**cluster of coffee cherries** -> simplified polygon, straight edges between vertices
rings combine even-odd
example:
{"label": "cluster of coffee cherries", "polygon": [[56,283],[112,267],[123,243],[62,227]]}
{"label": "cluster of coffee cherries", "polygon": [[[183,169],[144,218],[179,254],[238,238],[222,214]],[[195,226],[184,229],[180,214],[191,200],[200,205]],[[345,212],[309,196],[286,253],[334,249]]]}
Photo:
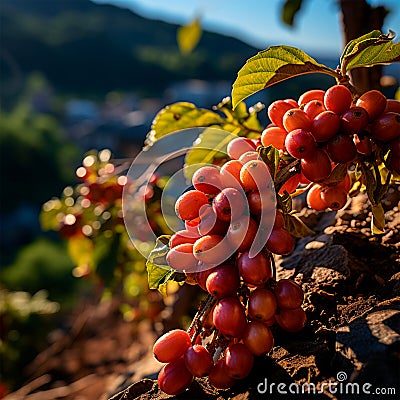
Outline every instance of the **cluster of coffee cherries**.
{"label": "cluster of coffee cherries", "polygon": [[161,370],[158,377],[159,387],[166,393],[175,395],[185,390],[191,383],[194,377],[208,376],[209,384],[218,389],[228,389],[239,379],[245,378],[251,371],[255,356],[266,354],[272,349],[274,340],[271,328],[275,324],[289,332],[296,332],[302,329],[306,322],[306,315],[301,306],[304,298],[302,288],[290,279],[274,280],[273,275],[273,254],[289,254],[294,248],[293,236],[284,228],[284,218],[282,213],[276,210],[276,200],[272,179],[267,166],[256,151],[258,141],[245,138],[236,138],[229,143],[227,151],[231,159],[220,168],[213,166],[203,166],[196,171],[192,179],[193,189],[182,194],[175,203],[176,213],[185,222],[185,229],[177,232],[170,238],[169,245],[170,249],[166,258],[171,267],[186,274],[188,282],[198,285],[209,294],[214,303],[198,322],[193,331],[173,330],[160,337],[155,344],[153,351],[157,360],[166,364]]}
{"label": "cluster of coffee cherries", "polygon": [[272,145],[278,149],[287,152],[292,156],[301,160],[301,173],[291,178],[285,186],[289,193],[295,189],[299,183],[316,182],[307,198],[309,206],[317,210],[329,208],[336,210],[342,208],[346,203],[351,183],[348,176],[341,182],[335,185],[323,185],[336,164],[346,164],[371,157],[377,158],[379,152],[387,156],[385,162],[389,170],[396,174],[400,174],[400,101],[387,99],[380,91],[374,90],[366,92],[354,103],[351,91],[345,85],[335,85],[326,90],[310,90],[301,95],[297,101],[290,99],[274,101],[268,108],[268,115],[272,123],[262,132],[261,141],[264,146]]}

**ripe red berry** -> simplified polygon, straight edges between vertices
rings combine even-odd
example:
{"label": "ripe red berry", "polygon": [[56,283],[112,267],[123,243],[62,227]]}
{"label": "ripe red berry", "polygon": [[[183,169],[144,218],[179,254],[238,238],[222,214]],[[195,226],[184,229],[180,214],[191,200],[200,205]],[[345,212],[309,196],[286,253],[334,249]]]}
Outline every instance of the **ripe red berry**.
{"label": "ripe red berry", "polygon": [[253,160],[255,161],[250,161],[243,165],[240,174],[240,179],[242,183],[246,190],[256,190],[261,191],[266,188],[271,184],[272,179],[267,166],[262,160]]}
{"label": "ripe red berry", "polygon": [[272,276],[272,272],[271,263],[268,257],[263,254],[265,253],[259,253],[251,258],[248,251],[246,251],[240,255],[238,259],[238,266],[239,272],[245,282],[246,283],[257,286],[262,285],[268,281]]}
{"label": "ripe red berry", "polygon": [[272,123],[281,128],[284,128],[283,121],[283,117],[285,113],[289,110],[293,108],[292,104],[289,103],[282,100],[277,100],[270,104],[270,105],[267,112],[268,116]]}
{"label": "ripe red berry", "polygon": [[261,138],[262,145],[266,147],[270,145],[274,147],[279,150],[283,150],[284,148],[284,144],[287,133],[285,129],[282,128],[277,126],[272,126],[274,127],[269,127],[265,129],[262,133]]}
{"label": "ripe red berry", "polygon": [[194,243],[201,236],[195,232],[187,230],[179,230],[181,231],[177,231],[174,235],[172,235],[169,241],[169,244],[170,248],[176,247],[177,245],[190,243]]}
{"label": "ripe red berry", "polygon": [[249,375],[253,366],[254,360],[254,356],[244,344],[240,343],[237,343],[229,346],[226,350],[225,359],[226,370],[229,376],[235,379],[242,379]]}
{"label": "ripe red berry", "polygon": [[185,244],[180,244],[170,249],[167,254],[166,259],[170,267],[176,270],[183,271],[187,271],[189,272],[195,268],[198,262],[193,253],[194,245],[193,243],[183,243]]}
{"label": "ripe red berry", "polygon": [[305,105],[304,110],[311,120],[312,120],[319,114],[325,111],[326,111],[324,104],[323,106],[323,101],[316,100],[312,100]]}
{"label": "ripe red berry", "polygon": [[213,200],[213,209],[216,215],[220,220],[228,222],[232,220],[236,220],[245,213],[248,208],[245,196],[243,192],[233,188],[224,188]]}
{"label": "ripe red berry", "polygon": [[231,222],[226,235],[228,241],[232,249],[235,249],[240,252],[246,251],[250,248],[254,241],[257,233],[258,227],[257,223],[251,218],[247,216],[243,216],[243,217]]}
{"label": "ripe red berry", "polygon": [[240,338],[243,334],[246,327],[246,318],[244,309],[242,305],[239,300],[235,297],[227,297],[219,300],[216,304],[213,311],[213,321],[215,326],[220,332],[220,333],[228,338]]}
{"label": "ripe red berry", "polygon": [[392,152],[392,154],[396,156],[396,157],[400,157],[400,137],[397,138],[390,142],[390,148]]}
{"label": "ripe red berry", "polygon": [[287,132],[292,131],[296,129],[300,129],[309,130],[311,126],[311,120],[307,114],[303,110],[299,109],[292,109],[287,111],[283,117],[283,125]]}
{"label": "ripe red berry", "polygon": [[324,104],[326,109],[334,112],[339,115],[343,114],[350,108],[352,101],[352,94],[350,90],[346,86],[342,85],[336,85],[329,88],[326,92],[324,96]]}
{"label": "ripe red berry", "polygon": [[296,129],[289,132],[285,140],[285,146],[289,154],[298,159],[305,158],[309,157],[312,154],[316,147],[316,143],[313,136],[307,131],[303,129]]}
{"label": "ripe red berry", "polygon": [[193,246],[193,253],[195,258],[203,263],[211,266],[220,264],[230,257],[232,253],[226,238],[222,236],[218,235],[207,235],[202,237],[195,242]]}
{"label": "ripe red berry", "polygon": [[326,150],[331,160],[337,163],[346,163],[351,161],[355,158],[357,154],[357,150],[356,146],[353,141],[349,136],[342,134],[338,134],[327,143]]}
{"label": "ripe red berry", "polygon": [[352,107],[341,116],[341,132],[347,134],[356,134],[362,132],[367,126],[369,121],[369,117],[367,112],[364,108],[360,107]]}
{"label": "ripe red berry", "polygon": [[199,213],[199,220],[197,228],[199,235],[203,236],[206,235],[214,235],[212,234],[220,235],[224,235],[228,228],[228,223],[217,218],[216,214],[211,205],[208,204],[201,207]]}
{"label": "ripe red berry", "polygon": [[328,156],[324,150],[316,148],[314,152],[311,157],[306,160],[304,159],[301,160],[301,170],[303,175],[308,179],[313,182],[321,182],[329,176],[331,172],[331,162]]}
{"label": "ripe red berry", "polygon": [[316,184],[311,187],[311,188],[308,192],[306,198],[307,205],[317,211],[321,211],[325,210],[328,206],[327,205],[323,200],[321,195],[323,187],[320,185]]}
{"label": "ripe red berry", "polygon": [[249,151],[243,154],[242,154],[239,160],[242,164],[245,164],[246,162],[255,160],[260,159],[260,157],[257,151]]}
{"label": "ripe red berry", "polygon": [[306,315],[303,309],[301,307],[294,309],[287,309],[283,308],[279,310],[279,313],[275,315],[276,321],[281,328],[289,332],[297,332],[304,328],[307,320]]}
{"label": "ripe red berry", "polygon": [[371,128],[372,136],[377,139],[385,142],[393,140],[400,136],[400,114],[392,112],[382,114],[372,123]]}
{"label": "ripe red berry", "polygon": [[240,156],[247,151],[252,151],[256,150],[256,146],[255,145],[251,140],[246,138],[239,137],[230,141],[227,147],[227,152],[230,158],[233,159],[239,159]]}
{"label": "ripe red berry", "polygon": [[157,360],[161,362],[166,363],[179,359],[191,345],[190,335],[185,331],[180,329],[176,329],[166,333],[159,338],[155,343],[153,347],[153,352],[154,356]]}
{"label": "ripe red berry", "polygon": [[238,190],[242,190],[242,185],[240,181],[240,171],[243,165],[239,160],[230,160],[221,167],[220,172],[220,176],[222,185],[226,188],[234,188]]}
{"label": "ripe red berry", "polygon": [[394,113],[400,114],[400,101],[398,100],[391,99],[387,99],[386,106],[384,111],[385,113],[390,112],[396,112]]}
{"label": "ripe red berry", "polygon": [[276,311],[277,307],[277,302],[275,296],[272,291],[264,288],[257,288],[250,293],[248,304],[248,312],[251,319],[260,321],[265,322],[273,317]]}
{"label": "ripe red berry", "polygon": [[289,254],[293,251],[295,246],[293,237],[289,232],[282,228],[280,229],[273,229],[268,240],[266,244],[266,248],[274,254],[285,255]]}
{"label": "ripe red berry", "polygon": [[313,89],[303,93],[299,98],[298,101],[299,106],[304,105],[310,102],[315,100],[318,101],[323,102],[324,98],[325,92],[324,90],[317,89]]}
{"label": "ripe red berry", "polygon": [[358,153],[369,156],[372,152],[372,146],[371,141],[369,137],[365,136],[361,139],[359,135],[355,134],[353,137],[353,141],[356,146]]}
{"label": "ripe red berry", "polygon": [[333,210],[338,210],[344,207],[347,201],[347,192],[344,191],[341,187],[335,186],[331,186],[322,190],[321,194],[321,198],[327,205],[327,207]]}
{"label": "ripe red berry", "polygon": [[252,191],[247,194],[247,199],[249,207],[251,214],[256,215],[254,216],[259,216],[263,213],[271,213],[275,212],[276,204],[276,200],[275,196],[267,191],[261,193],[258,191]]}
{"label": "ripe red berry", "polygon": [[300,178],[300,174],[296,174],[292,176],[282,185],[282,186],[279,191],[279,194],[283,195],[285,191],[290,194],[291,193],[295,192],[299,184]]}
{"label": "ripe red berry", "polygon": [[274,343],[274,339],[271,331],[269,327],[265,324],[261,322],[257,321],[252,321],[248,323],[242,339],[244,344],[251,353],[257,356],[260,356],[269,352],[273,347]]}
{"label": "ripe red berry", "polygon": [[304,298],[304,294],[300,286],[290,279],[280,279],[274,288],[274,292],[277,302],[279,308],[283,308],[294,309],[300,307],[302,303]]}
{"label": "ripe red berry", "polygon": [[193,380],[193,376],[186,368],[184,359],[180,358],[171,362],[163,367],[160,371],[158,377],[158,385],[161,390],[166,393],[170,395],[176,395],[181,393],[189,387]]}
{"label": "ripe red berry", "polygon": [[235,295],[240,285],[240,280],[238,271],[236,266],[228,264],[223,264],[214,268],[207,278],[206,283],[206,287],[208,292],[217,298],[221,298]]}
{"label": "ripe red berry", "polygon": [[225,363],[225,359],[219,359],[216,363],[212,368],[209,374],[208,379],[210,384],[217,389],[229,389],[235,384],[236,380],[232,378],[228,375],[227,370]]}
{"label": "ripe red berry", "polygon": [[386,97],[382,93],[377,90],[370,90],[362,95],[356,102],[356,106],[362,107],[367,111],[370,121],[372,121],[385,111],[387,103]]}
{"label": "ripe red berry", "polygon": [[186,192],[179,197],[176,202],[175,207],[176,214],[182,219],[186,221],[186,220],[190,220],[194,219],[198,217],[200,208],[205,204],[208,204],[208,199],[206,195],[202,192],[195,190],[191,190]]}
{"label": "ripe red berry", "polygon": [[194,174],[192,178],[192,181],[194,188],[206,194],[215,194],[219,193],[222,188],[222,186],[219,169],[214,166],[205,166],[198,169]]}
{"label": "ripe red berry", "polygon": [[339,116],[335,113],[331,111],[324,111],[319,114],[313,119],[311,127],[311,132],[317,142],[324,142],[328,140],[338,133],[340,126],[340,120]]}
{"label": "ripe red berry", "polygon": [[184,355],[184,359],[185,365],[189,372],[196,377],[202,377],[208,375],[208,374],[213,366],[213,360],[212,356],[204,346],[200,345],[194,345],[193,347],[189,347],[186,351]]}

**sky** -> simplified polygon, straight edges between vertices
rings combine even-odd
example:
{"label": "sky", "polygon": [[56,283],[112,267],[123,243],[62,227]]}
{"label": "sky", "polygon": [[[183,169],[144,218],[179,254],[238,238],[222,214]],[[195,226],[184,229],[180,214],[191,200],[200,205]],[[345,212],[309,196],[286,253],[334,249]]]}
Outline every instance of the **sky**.
{"label": "sky", "polygon": [[[298,47],[314,55],[336,57],[340,55],[343,45],[343,41],[340,26],[339,8],[336,0],[304,0],[302,8],[296,16],[295,27],[291,28],[280,22],[280,7],[284,0],[141,0],[93,0],[99,3],[110,3],[129,8],[143,16],[179,24],[189,23],[195,16],[200,16],[203,29],[236,37],[260,49],[264,49],[271,45],[284,44]],[[392,11],[385,19],[384,34],[390,29],[395,30],[400,37],[400,0],[368,0],[371,5],[383,5]]]}

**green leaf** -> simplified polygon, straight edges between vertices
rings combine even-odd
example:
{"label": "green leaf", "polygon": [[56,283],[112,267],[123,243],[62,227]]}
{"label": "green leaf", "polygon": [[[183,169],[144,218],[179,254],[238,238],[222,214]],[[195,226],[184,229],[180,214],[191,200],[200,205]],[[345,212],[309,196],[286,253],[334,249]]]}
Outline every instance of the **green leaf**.
{"label": "green leaf", "polygon": [[400,61],[400,43],[393,43],[394,36],[390,35],[383,35],[378,29],[349,42],[345,48],[341,57],[342,70],[345,72],[355,68],[364,67],[370,67],[375,65],[392,63],[393,62]]}
{"label": "green leaf", "polygon": [[194,173],[201,165],[198,164],[212,164],[215,157],[216,158],[222,158],[227,157],[227,146],[230,141],[236,137],[236,136],[231,133],[221,129],[211,127],[205,129],[199,136],[192,147],[186,155],[185,162],[184,174],[187,180],[190,181]]}
{"label": "green leaf", "polygon": [[377,184],[373,169],[372,170],[366,165],[362,163],[361,165],[361,169],[364,177],[363,176],[364,183],[366,187],[367,194],[372,206],[377,205],[377,203],[375,199],[374,193],[377,187]]}
{"label": "green leaf", "polygon": [[162,137],[170,133],[183,129],[193,127],[205,127],[217,124],[221,124],[225,121],[216,113],[206,109],[197,108],[194,104],[186,102],[178,102],[165,107],[157,114],[152,124],[151,130],[146,139],[146,144],[151,145]]}
{"label": "green leaf", "polygon": [[177,40],[179,48],[182,54],[186,54],[190,53],[196,47],[199,42],[202,35],[202,31],[199,19],[196,18],[188,24],[180,27],[177,32]]}
{"label": "green leaf", "polygon": [[157,289],[164,295],[166,295],[166,283],[171,280],[179,282],[185,280],[185,275],[181,273],[178,273],[169,266],[166,260],[166,256],[169,250],[169,243],[170,235],[163,235],[158,237],[154,248],[151,252],[146,262],[146,265],[148,276],[149,289]]}
{"label": "green leaf", "polygon": [[384,233],[385,223],[385,217],[383,208],[381,203],[372,206],[372,215],[371,226],[372,234],[382,234]]}
{"label": "green leaf", "polygon": [[258,151],[262,160],[266,163],[270,171],[273,180],[275,180],[276,174],[277,172],[280,159],[279,156],[279,151],[276,149],[271,145],[267,146],[269,147],[260,147],[259,146]]}
{"label": "green leaf", "polygon": [[286,191],[283,195],[277,194],[276,197],[278,206],[277,208],[281,210],[282,210],[283,214],[289,214],[292,210],[292,197]]}
{"label": "green leaf", "polygon": [[245,64],[238,73],[238,75],[233,85],[232,94],[232,103],[234,109],[243,100],[255,93],[274,84],[298,75],[313,73],[324,73],[336,77],[338,73],[322,64],[317,63],[316,61],[301,50],[290,46],[281,45],[270,47],[247,60]]}
{"label": "green leaf", "polygon": [[282,8],[282,13],[281,17],[283,22],[288,25],[292,27],[294,23],[294,19],[297,13],[301,8],[303,1],[304,0],[286,0]]}
{"label": "green leaf", "polygon": [[291,233],[291,235],[297,238],[300,238],[308,236],[316,234],[315,233],[315,232],[309,228],[306,224],[299,219],[296,215],[284,213],[285,227],[285,229]]}

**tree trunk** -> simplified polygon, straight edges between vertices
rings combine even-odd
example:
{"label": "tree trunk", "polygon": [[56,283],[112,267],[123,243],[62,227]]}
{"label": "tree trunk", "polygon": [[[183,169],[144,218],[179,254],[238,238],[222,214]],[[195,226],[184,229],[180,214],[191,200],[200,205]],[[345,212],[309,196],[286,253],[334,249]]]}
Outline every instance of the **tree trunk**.
{"label": "tree trunk", "polygon": [[[388,11],[382,6],[373,7],[364,0],[339,0],[342,16],[342,28],[344,39],[344,44],[351,40],[363,35],[375,29],[382,30],[383,23]],[[357,89],[360,94],[372,89],[381,89],[380,81],[382,74],[382,66],[376,66],[371,68],[362,68],[351,71],[351,82]]]}

